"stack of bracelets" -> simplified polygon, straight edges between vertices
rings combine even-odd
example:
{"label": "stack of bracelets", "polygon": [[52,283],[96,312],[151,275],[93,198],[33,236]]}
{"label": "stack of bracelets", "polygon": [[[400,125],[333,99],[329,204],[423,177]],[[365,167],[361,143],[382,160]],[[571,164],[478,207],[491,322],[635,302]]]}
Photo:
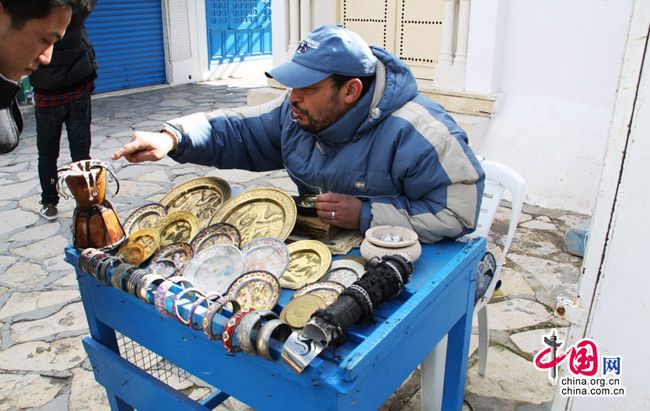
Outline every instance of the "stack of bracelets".
{"label": "stack of bracelets", "polygon": [[[232,354],[242,351],[252,355],[258,355],[273,361],[278,360],[282,345],[292,332],[291,328],[286,322],[279,320],[277,314],[269,310],[256,311],[251,308],[241,307],[237,300],[231,297],[225,297],[216,292],[206,293],[194,287],[192,283],[182,276],[174,276],[166,279],[159,275],[125,262],[119,258],[93,248],[88,248],[81,251],[78,264],[79,269],[91,275],[104,284],[124,291],[147,303],[153,304],[162,315],[175,317],[179,322],[196,330],[202,330],[210,340],[221,340],[227,353]],[[230,317],[224,316],[224,309],[230,312]],[[171,301],[171,310],[167,305]]]}
{"label": "stack of bracelets", "polygon": [[358,280],[343,291],[336,301],[324,309],[316,311],[302,331],[302,335],[326,346],[330,344],[340,345],[345,341],[344,330],[353,324],[359,322],[366,322],[372,319],[373,312],[380,304],[399,295],[410,280],[413,269],[413,266],[409,259],[401,255],[387,255],[378,260],[371,260],[366,266],[366,273]]}

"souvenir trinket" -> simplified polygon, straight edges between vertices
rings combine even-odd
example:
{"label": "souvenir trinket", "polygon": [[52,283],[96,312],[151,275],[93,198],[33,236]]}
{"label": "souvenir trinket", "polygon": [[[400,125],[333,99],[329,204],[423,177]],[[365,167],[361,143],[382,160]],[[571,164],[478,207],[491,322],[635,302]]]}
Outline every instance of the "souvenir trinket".
{"label": "souvenir trinket", "polygon": [[241,251],[237,248],[231,245],[216,245],[207,248],[195,254],[185,267],[183,275],[195,284],[198,288],[207,293],[212,292],[217,292],[225,294],[229,286],[243,273],[243,257]]}
{"label": "souvenir trinket", "polygon": [[171,213],[178,211],[190,211],[197,219],[199,228],[207,227],[214,213],[218,210],[222,203],[229,199],[231,195],[231,189],[229,185],[226,181],[216,177],[202,177],[187,181],[175,187],[166,194],[159,202]]}
{"label": "souvenir trinket", "polygon": [[258,238],[248,242],[242,249],[244,261],[244,272],[259,270],[267,271],[273,274],[276,278],[280,278],[286,271],[289,263],[289,250],[286,244],[279,240],[272,238]]}
{"label": "souvenir trinket", "polygon": [[158,229],[160,237],[160,246],[163,247],[172,243],[183,242],[189,243],[198,231],[198,220],[191,212],[185,211],[176,211],[169,214],[162,219],[158,226]]}
{"label": "souvenir trinket", "polygon": [[216,223],[208,226],[200,230],[191,241],[190,244],[195,253],[213,245],[224,244],[232,245],[236,247],[240,247],[240,234],[238,229],[230,224],[224,223]]}
{"label": "souvenir trinket", "polygon": [[313,283],[319,280],[329,269],[332,258],[329,248],[321,242],[313,240],[302,240],[293,243],[288,246],[290,254],[290,261],[287,270],[280,279],[280,283],[283,288],[297,289],[307,284]]}
{"label": "souvenir trinket", "polygon": [[125,232],[129,235],[133,232],[148,228],[156,228],[160,222],[168,213],[166,208],[160,204],[156,203],[148,204],[141,207],[132,212],[126,219],[123,224]]}
{"label": "souvenir trinket", "polygon": [[278,280],[273,274],[260,270],[244,273],[232,283],[229,288],[226,296],[235,298],[240,305],[244,308],[252,308],[256,310],[272,309],[277,304],[280,294],[280,286]]}

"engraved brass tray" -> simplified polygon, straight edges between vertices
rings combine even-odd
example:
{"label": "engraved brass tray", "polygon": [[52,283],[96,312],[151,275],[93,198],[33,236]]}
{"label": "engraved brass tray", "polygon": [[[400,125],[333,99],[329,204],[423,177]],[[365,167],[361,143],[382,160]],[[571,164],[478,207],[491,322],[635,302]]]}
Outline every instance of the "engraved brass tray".
{"label": "engraved brass tray", "polygon": [[252,308],[256,310],[272,309],[278,303],[280,292],[280,287],[277,278],[272,274],[266,271],[260,270],[254,270],[246,273],[242,275],[233,282],[228,289],[227,296],[235,298],[243,309]]}
{"label": "engraved brass tray", "polygon": [[176,211],[169,214],[161,220],[158,226],[158,230],[160,235],[160,246],[163,247],[172,243],[179,242],[184,242],[189,243],[191,239],[195,236],[199,228],[199,224],[197,219],[194,214],[188,211]]}
{"label": "engraved brass tray", "polygon": [[156,228],[160,222],[168,213],[166,208],[162,205],[157,203],[152,204],[148,204],[141,207],[132,212],[126,219],[123,224],[123,228],[128,235],[136,231],[148,228]]}
{"label": "engraved brass tray", "polygon": [[238,229],[231,224],[223,223],[216,223],[218,224],[213,224],[201,229],[191,241],[190,244],[194,251],[198,252],[213,245],[222,244],[228,244],[236,247],[240,247],[240,234]]}
{"label": "engraved brass tray", "polygon": [[124,242],[117,253],[118,255],[122,253],[130,253],[126,250],[134,243],[140,244],[143,247],[144,253],[141,258],[140,263],[133,262],[134,265],[138,265],[152,256],[157,251],[160,246],[160,239],[159,232],[155,229],[144,229],[133,232]]}
{"label": "engraved brass tray", "polygon": [[284,241],[289,236],[296,222],[297,212],[295,201],[286,193],[278,188],[255,188],[242,193],[225,202],[217,211],[212,218],[209,224],[220,223],[230,223],[239,229],[241,236],[241,244],[245,245],[250,240],[263,237],[271,237]]}
{"label": "engraved brass tray", "polygon": [[157,253],[151,259],[150,267],[157,265],[164,265],[168,263],[158,264],[162,261],[169,261],[173,263],[175,270],[174,274],[181,275],[182,272],[186,264],[191,260],[194,255],[194,252],[190,245],[184,242],[175,242],[167,245],[159,249]]}
{"label": "engraved brass tray", "polygon": [[332,256],[328,247],[320,241],[310,240],[303,240],[292,243],[288,246],[290,253],[290,262],[286,272],[280,279],[280,284],[283,288],[296,289],[317,281],[329,270],[332,260]]}
{"label": "engraved brass tray", "polygon": [[224,180],[217,177],[202,177],[187,181],[171,189],[159,202],[166,207],[169,213],[176,211],[191,211],[198,219],[200,228],[207,226],[215,213],[222,204],[231,197],[231,189],[228,183]]}

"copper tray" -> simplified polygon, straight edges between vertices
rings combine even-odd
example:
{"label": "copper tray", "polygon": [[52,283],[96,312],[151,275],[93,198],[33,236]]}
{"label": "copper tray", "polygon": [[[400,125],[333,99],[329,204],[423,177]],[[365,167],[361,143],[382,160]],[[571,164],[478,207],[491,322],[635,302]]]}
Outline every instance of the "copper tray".
{"label": "copper tray", "polygon": [[215,213],[222,204],[231,197],[231,189],[228,183],[224,180],[217,177],[202,177],[187,181],[171,189],[159,202],[166,207],[169,213],[176,211],[188,211],[193,213],[198,219],[200,228],[206,227]]}
{"label": "copper tray", "polygon": [[242,193],[226,201],[217,211],[212,218],[209,224],[222,223],[228,223],[237,227],[241,235],[241,244],[244,245],[249,241],[256,238],[269,237],[278,239],[282,241],[286,240],[295,225],[297,213],[296,205],[291,196],[278,188],[255,188]]}

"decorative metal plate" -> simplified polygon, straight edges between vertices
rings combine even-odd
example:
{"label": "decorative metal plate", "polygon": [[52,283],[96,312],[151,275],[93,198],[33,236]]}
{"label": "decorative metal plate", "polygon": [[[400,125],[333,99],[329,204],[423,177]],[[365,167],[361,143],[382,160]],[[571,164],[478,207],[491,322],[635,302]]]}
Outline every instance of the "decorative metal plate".
{"label": "decorative metal plate", "polygon": [[158,249],[160,245],[160,239],[159,232],[154,229],[144,229],[133,232],[123,243],[118,252],[119,253],[126,249],[130,245],[128,244],[137,243],[143,247],[145,253],[142,261],[145,261],[153,255]]}
{"label": "decorative metal plate", "polygon": [[228,183],[224,180],[217,177],[203,177],[187,181],[175,187],[166,194],[159,202],[166,207],[169,213],[176,211],[190,211],[198,218],[200,227],[207,226],[215,213],[221,205],[223,203],[231,197],[231,189]]}
{"label": "decorative metal plate", "polygon": [[198,231],[198,221],[194,214],[188,211],[176,211],[169,214],[162,219],[158,227],[160,235],[160,245],[163,247],[172,243],[181,242],[189,243],[191,239],[195,236]]}
{"label": "decorative metal plate", "polygon": [[364,266],[356,261],[348,259],[340,259],[333,261],[329,271],[322,279],[322,281],[330,281],[339,283],[346,287],[348,287],[360,278],[365,272]]}
{"label": "decorative metal plate", "polygon": [[243,273],[243,257],[241,252],[238,248],[231,245],[215,245],[198,252],[194,256],[186,266],[182,275],[193,283],[198,288],[206,293],[215,291],[224,294],[232,283]]}
{"label": "decorative metal plate", "polygon": [[291,196],[281,190],[273,188],[254,188],[238,195],[225,202],[217,211],[212,218],[211,223],[225,222],[233,225],[239,229],[241,236],[241,244],[245,245],[250,240],[263,237],[271,237],[284,241],[292,231],[296,221],[297,213],[296,205]]}
{"label": "decorative metal plate", "polygon": [[181,274],[186,264],[192,259],[194,252],[191,246],[184,242],[175,242],[167,245],[159,249],[157,253],[152,258],[150,266],[158,264],[161,261],[169,261],[173,262],[177,276]]}
{"label": "decorative metal plate", "polygon": [[332,304],[338,297],[342,293],[345,288],[342,284],[336,282],[324,281],[318,281],[318,282],[306,285],[295,291],[292,297],[292,299],[306,294],[314,294],[324,299],[327,304],[328,305]]}
{"label": "decorative metal plate", "polygon": [[160,204],[156,203],[148,204],[137,209],[129,215],[123,224],[124,231],[129,235],[133,232],[144,229],[157,227],[160,222],[168,213],[166,208]]}
{"label": "decorative metal plate", "polygon": [[124,261],[132,265],[139,266],[145,259],[146,253],[144,248],[142,244],[136,243],[131,243],[120,248],[116,255],[118,257]]}
{"label": "decorative metal plate", "polygon": [[242,309],[251,308],[255,310],[270,310],[276,305],[279,299],[280,291],[280,286],[276,277],[271,273],[261,270],[246,273],[236,279],[228,289],[227,296],[235,298],[242,308]]}
{"label": "decorative metal plate", "polygon": [[240,244],[240,234],[238,229],[233,225],[225,223],[216,223],[208,226],[200,230],[192,240],[190,244],[194,251],[198,252],[213,245],[222,244],[229,244],[239,248]]}
{"label": "decorative metal plate", "polygon": [[248,242],[242,249],[244,260],[244,272],[260,270],[268,271],[278,279],[286,272],[289,262],[289,250],[286,244],[279,240],[272,238],[258,238]]}
{"label": "decorative metal plate", "polygon": [[319,296],[312,294],[304,294],[289,301],[281,313],[280,318],[287,322],[292,328],[297,329],[303,328],[315,312],[320,309],[324,309],[327,305],[325,301]]}
{"label": "decorative metal plate", "polygon": [[290,253],[290,262],[287,270],[280,279],[280,283],[283,288],[297,289],[307,284],[313,283],[319,280],[329,269],[332,260],[332,256],[328,247],[320,241],[310,240],[303,240],[292,243],[288,246]]}

